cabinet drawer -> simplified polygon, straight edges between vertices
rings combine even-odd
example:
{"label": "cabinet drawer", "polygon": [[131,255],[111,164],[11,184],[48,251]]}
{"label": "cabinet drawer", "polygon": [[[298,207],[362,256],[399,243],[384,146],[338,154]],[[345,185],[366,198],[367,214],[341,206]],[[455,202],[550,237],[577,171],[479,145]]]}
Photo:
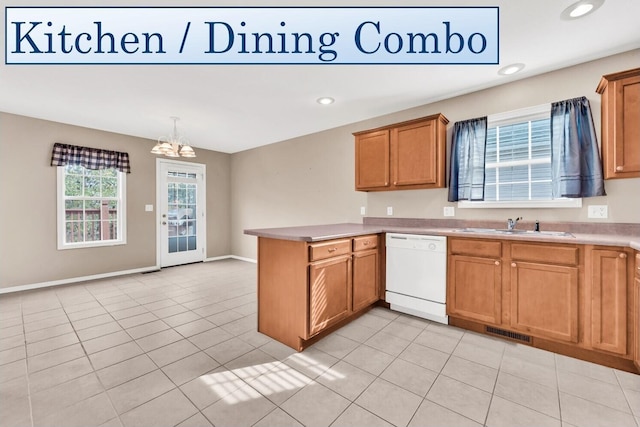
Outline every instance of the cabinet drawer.
{"label": "cabinet drawer", "polygon": [[449,249],[451,254],[466,255],[480,257],[497,258],[501,258],[502,254],[502,244],[498,241],[493,241],[469,239],[449,239]]}
{"label": "cabinet drawer", "polygon": [[552,245],[537,245],[521,243],[512,243],[511,248],[511,256],[512,260],[517,260],[535,262],[540,262],[554,264],[570,265],[574,266],[579,264],[579,249],[575,247]]}
{"label": "cabinet drawer", "polygon": [[366,236],[357,237],[353,239],[353,251],[359,251],[364,250],[373,249],[377,248],[378,242],[378,235],[368,235]]}
{"label": "cabinet drawer", "polygon": [[324,242],[316,243],[309,246],[309,261],[315,261],[329,258],[340,255],[349,254],[351,251],[351,239],[344,239],[340,240],[333,240]]}

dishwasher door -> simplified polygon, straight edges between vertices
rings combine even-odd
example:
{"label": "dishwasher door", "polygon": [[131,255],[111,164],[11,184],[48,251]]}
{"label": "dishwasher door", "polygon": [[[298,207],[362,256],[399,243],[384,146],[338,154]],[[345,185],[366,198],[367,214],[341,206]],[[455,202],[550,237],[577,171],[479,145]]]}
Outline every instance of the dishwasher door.
{"label": "dishwasher door", "polygon": [[446,314],[446,236],[434,236],[388,233],[386,237],[386,301],[390,303],[392,309],[443,323],[449,323]]}

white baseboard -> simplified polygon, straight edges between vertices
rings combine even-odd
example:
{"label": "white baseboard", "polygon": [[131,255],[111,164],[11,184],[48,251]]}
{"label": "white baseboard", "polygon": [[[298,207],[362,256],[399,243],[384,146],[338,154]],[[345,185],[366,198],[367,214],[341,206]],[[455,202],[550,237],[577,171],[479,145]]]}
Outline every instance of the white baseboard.
{"label": "white baseboard", "polygon": [[153,266],[141,268],[121,271],[85,276],[71,278],[52,281],[41,282],[32,284],[7,287],[8,288],[0,288],[0,294],[16,292],[56,286],[64,285],[86,281],[94,280],[132,274],[150,272],[160,270],[159,266]]}
{"label": "white baseboard", "polygon": [[250,258],[242,257],[234,255],[227,255],[225,256],[213,257],[205,259],[204,262],[208,262],[221,260],[228,259],[234,259],[247,262],[253,263],[257,263],[257,260]]}
{"label": "white baseboard", "polygon": [[[0,288],[0,294],[3,294],[36,289],[70,284],[87,281],[138,273],[142,273],[161,270],[159,266],[153,266],[141,268],[93,275],[77,277],[59,280],[42,282],[31,284],[7,287],[8,288]],[[233,255],[227,255],[225,256],[213,257],[205,259],[204,262],[214,261],[228,259],[234,259],[247,262],[257,263],[257,260]]]}

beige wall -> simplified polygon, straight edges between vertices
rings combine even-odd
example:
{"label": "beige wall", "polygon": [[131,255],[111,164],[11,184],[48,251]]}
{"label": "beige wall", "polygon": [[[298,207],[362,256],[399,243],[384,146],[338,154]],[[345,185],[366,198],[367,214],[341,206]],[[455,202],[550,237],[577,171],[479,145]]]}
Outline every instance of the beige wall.
{"label": "beige wall", "polygon": [[[155,141],[3,113],[0,114],[0,195],[2,202],[0,210],[0,288],[46,282],[155,266],[156,242],[155,213],[144,212],[144,204],[155,204],[155,156],[148,153]],[[195,162],[207,164],[207,257],[234,255],[256,259],[256,237],[243,235],[243,229],[343,222],[361,222],[360,206],[367,207],[367,216],[386,217],[386,206],[393,206],[395,217],[418,218],[443,218],[443,206],[448,206],[446,190],[411,190],[373,193],[355,192],[354,187],[354,132],[441,112],[450,120],[448,141],[454,121],[585,95],[590,100],[598,133],[600,128],[600,97],[594,92],[601,75],[640,66],[640,49],[615,56],[338,128],[231,155],[198,149]],[[56,172],[49,164],[51,151],[54,141],[130,152],[133,172],[127,177],[127,245],[57,251],[56,228]],[[583,209],[456,209],[456,219],[502,219],[517,215],[529,220],[552,221],[579,221],[640,222],[640,179],[606,180],[607,197],[583,199]],[[607,204],[610,217],[606,220],[587,219],[587,206],[591,204]]]}
{"label": "beige wall", "polygon": [[[446,189],[360,193],[354,190],[354,145],[352,132],[363,130],[442,112],[450,121],[447,152],[448,157],[453,122],[585,95],[590,100],[597,132],[600,133],[600,98],[595,89],[602,75],[640,66],[640,49],[622,54],[506,84],[492,88],[311,135],[239,153],[232,155],[232,250],[234,254],[256,259],[256,237],[243,235],[243,229],[352,221],[361,222],[360,206],[367,206],[367,216],[379,217],[386,216],[386,206],[393,206],[395,217],[418,218],[443,218],[443,207],[448,205]],[[504,219],[515,216],[522,216],[527,220],[554,221],[579,221],[640,222],[640,179],[606,180],[607,196],[583,199],[583,208],[563,209],[456,209],[456,219]],[[609,209],[609,218],[605,220],[587,219],[587,206],[591,204],[606,204]]]}
{"label": "beige wall", "polygon": [[[155,141],[4,113],[0,113],[0,197],[2,201],[0,211],[0,288],[60,280],[156,266],[156,212],[145,212],[145,204],[155,204],[155,177],[156,157],[149,153]],[[57,250],[56,221],[56,168],[49,165],[53,142],[59,142],[129,152],[133,172],[127,176],[127,244],[118,246],[63,250]],[[230,221],[230,155],[197,149],[197,158],[193,161],[207,165],[207,257],[226,255],[230,253],[229,225]]]}

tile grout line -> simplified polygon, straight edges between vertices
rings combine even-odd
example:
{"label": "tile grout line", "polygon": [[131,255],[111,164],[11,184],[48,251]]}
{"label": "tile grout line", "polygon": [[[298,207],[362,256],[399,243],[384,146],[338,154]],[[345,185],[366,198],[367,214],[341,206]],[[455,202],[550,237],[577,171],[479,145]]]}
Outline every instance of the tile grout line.
{"label": "tile grout line", "polygon": [[25,330],[24,312],[22,308],[22,295],[19,300],[21,301],[20,306],[23,333],[24,339],[25,363],[25,373],[27,381],[27,388],[29,408],[29,414],[32,427],[35,427],[35,423],[33,413],[33,406],[31,388],[31,380],[29,371],[29,367],[27,350],[26,329]]}

